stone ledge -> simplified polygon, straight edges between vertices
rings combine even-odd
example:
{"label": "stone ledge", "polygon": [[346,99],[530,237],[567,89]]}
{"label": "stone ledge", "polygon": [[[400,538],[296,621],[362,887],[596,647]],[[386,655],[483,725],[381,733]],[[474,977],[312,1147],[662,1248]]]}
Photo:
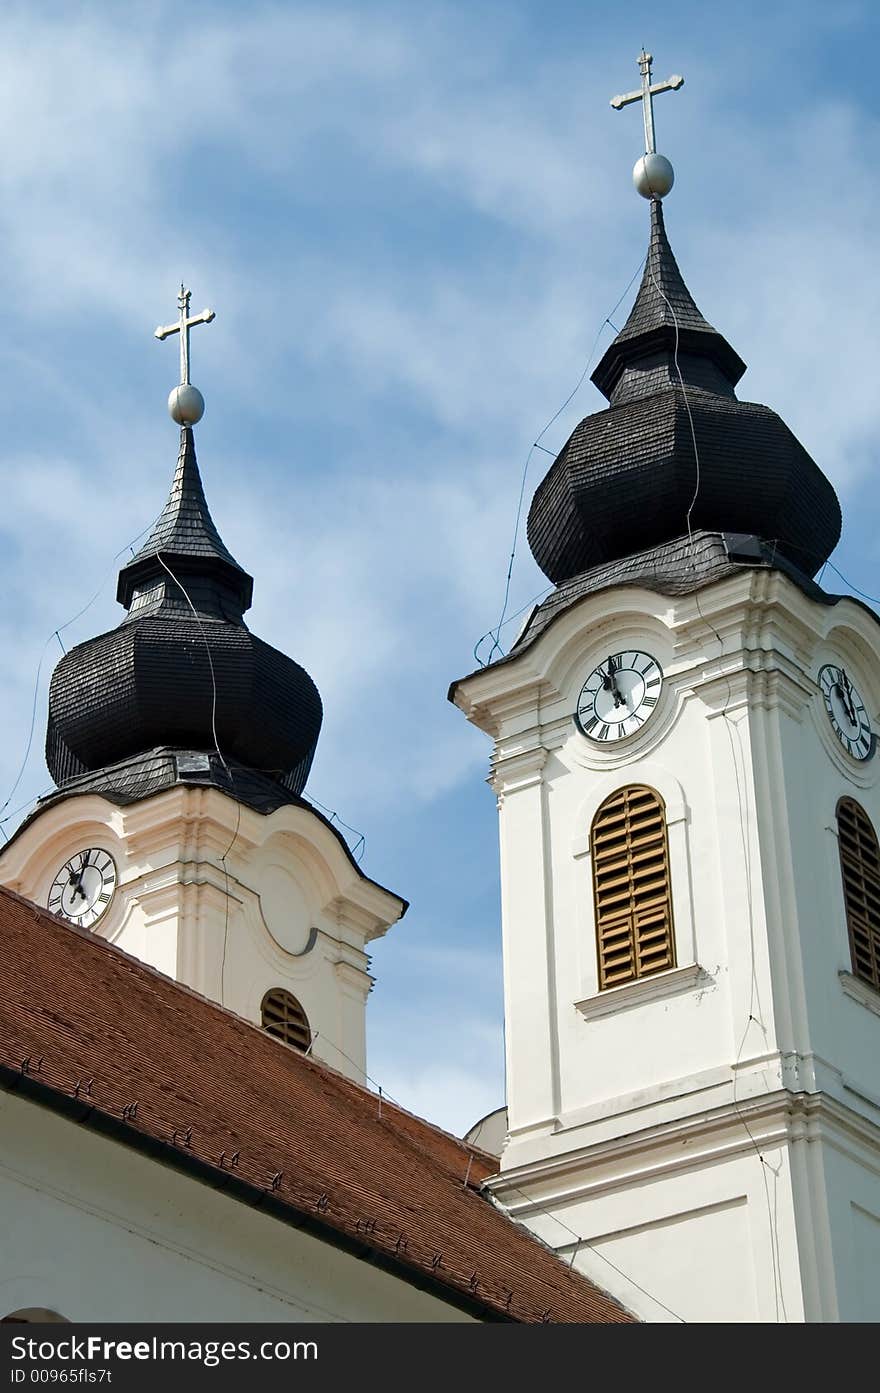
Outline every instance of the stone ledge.
{"label": "stone ledge", "polygon": [[623,1009],[691,991],[699,984],[708,986],[712,980],[698,963],[693,963],[608,989],[575,1003],[575,1007],[586,1020],[596,1019]]}
{"label": "stone ledge", "polygon": [[880,992],[848,971],[842,969],[838,974],[841,985],[845,994],[875,1014],[880,1015]]}

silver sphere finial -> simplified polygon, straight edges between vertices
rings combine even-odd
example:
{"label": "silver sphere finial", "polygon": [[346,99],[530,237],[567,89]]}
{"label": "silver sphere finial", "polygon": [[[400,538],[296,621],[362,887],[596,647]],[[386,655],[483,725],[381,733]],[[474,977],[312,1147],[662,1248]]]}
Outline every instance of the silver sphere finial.
{"label": "silver sphere finial", "polygon": [[204,414],[205,406],[204,398],[199,390],[191,384],[185,383],[173,388],[168,399],[168,410],[171,417],[176,423],[182,426],[192,426],[198,423]]}
{"label": "silver sphere finial", "polygon": [[635,164],[633,170],[633,183],[639,194],[648,199],[655,197],[663,199],[670,191],[674,183],[674,171],[669,159],[657,153],[643,155]]}

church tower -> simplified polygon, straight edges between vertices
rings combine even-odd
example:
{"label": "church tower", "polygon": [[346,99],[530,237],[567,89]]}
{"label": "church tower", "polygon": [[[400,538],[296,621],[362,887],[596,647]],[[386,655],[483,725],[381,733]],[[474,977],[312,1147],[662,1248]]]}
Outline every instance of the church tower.
{"label": "church tower", "polygon": [[168,500],[141,551],[120,570],[117,597],[127,614],[117,628],[72,648],[56,665],[50,688],[46,759],[58,789],[41,801],[0,855],[0,882],[114,944],[363,1083],[365,1068],[365,1005],[371,983],[367,945],[405,912],[406,902],[366,877],[338,831],[303,796],[321,725],[322,705],[316,685],[301,666],[251,633],[243,618],[251,602],[253,580],[225,547],[209,513],[196,458],[193,428],[205,410],[201,395],[189,380],[190,327],[213,318],[212,312],[189,316],[189,292],[181,288],[179,323],[157,331],[158,338],[180,332],[182,381],[169,398],[169,410],[180,428],[179,456]]}
{"label": "church tower", "polygon": [[494,742],[491,779],[499,809],[509,1130],[500,1175],[489,1183],[499,1203],[647,1320],[792,1322],[880,1320],[880,847],[880,756],[880,620],[865,604],[825,592],[815,578],[840,537],[840,509],[829,481],[775,412],[735,395],[745,364],[696,307],[670,249],[661,200],[672,186],[672,166],[654,151],[651,96],[682,81],[651,85],[650,56],[642,54],[643,89],[612,104],[644,100],[647,153],[634,170],[637,188],[650,201],[650,237],[644,273],[632,312],[592,376],[610,404],[578,425],[535,493],[527,525],[532,552],[554,586],[506,657],[452,685],[451,698]]}

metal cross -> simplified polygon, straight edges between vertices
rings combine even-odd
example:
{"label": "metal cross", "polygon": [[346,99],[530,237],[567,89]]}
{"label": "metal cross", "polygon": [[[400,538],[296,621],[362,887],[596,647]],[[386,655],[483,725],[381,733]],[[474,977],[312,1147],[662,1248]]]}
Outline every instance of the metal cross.
{"label": "metal cross", "polygon": [[640,100],[643,102],[643,110],[645,137],[645,154],[656,154],[653,117],[652,96],[668,91],[678,90],[683,84],[684,78],[679,75],[673,75],[668,80],[652,84],[651,79],[652,56],[643,49],[638,59],[642,80],[642,85],[640,90],[613,97],[610,103],[614,109],[621,109],[625,106]]}
{"label": "metal cross", "polygon": [[215,317],[215,312],[207,308],[197,315],[189,316],[191,292],[181,284],[178,305],[180,313],[179,322],[165,327],[160,326],[155,331],[155,337],[162,340],[175,333],[180,333],[180,362],[181,386],[190,384],[189,359],[189,332],[192,327],[201,323],[210,323]]}

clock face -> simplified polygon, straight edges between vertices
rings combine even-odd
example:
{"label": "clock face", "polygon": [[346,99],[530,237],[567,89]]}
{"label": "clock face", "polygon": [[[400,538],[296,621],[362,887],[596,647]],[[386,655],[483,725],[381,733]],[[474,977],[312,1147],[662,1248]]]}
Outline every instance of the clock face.
{"label": "clock face", "polygon": [[574,719],[581,732],[592,740],[606,742],[616,741],[636,733],[648,719],[657,705],[662,685],[662,672],[656,660],[643,652],[628,650],[610,656],[597,666],[587,679],[579,695]]}
{"label": "clock face", "polygon": [[62,866],[51,886],[48,899],[48,908],[73,923],[89,928],[102,916],[110,904],[117,882],[117,871],[112,857],[104,849],[90,848],[76,854]]}
{"label": "clock face", "polygon": [[855,759],[861,761],[867,760],[874,753],[875,739],[863,699],[843,668],[833,664],[826,664],[819,672],[819,684],[823,694],[826,710],[833,729],[844,749]]}

